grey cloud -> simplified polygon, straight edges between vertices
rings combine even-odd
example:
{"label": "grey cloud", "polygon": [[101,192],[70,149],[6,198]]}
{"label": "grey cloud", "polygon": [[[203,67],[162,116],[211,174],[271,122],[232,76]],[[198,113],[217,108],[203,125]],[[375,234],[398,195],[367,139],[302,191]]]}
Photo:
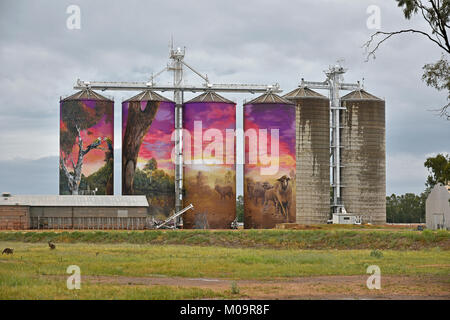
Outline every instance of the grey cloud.
{"label": "grey cloud", "polygon": [[[353,82],[364,77],[367,90],[386,99],[388,171],[388,190],[422,190],[426,174],[418,169],[425,154],[448,150],[449,123],[425,110],[444,103],[445,95],[427,87],[420,79],[422,65],[439,59],[440,51],[418,36],[403,36],[391,39],[383,45],[377,55],[377,59],[366,62],[362,46],[373,31],[366,28],[366,8],[373,3],[381,7],[382,29],[393,30],[408,26],[427,27],[419,19],[405,20],[394,1],[372,0],[271,1],[267,0],[235,1],[75,1],[29,1],[5,0],[0,3],[0,121],[0,161],[8,161],[18,157],[35,159],[58,154],[59,97],[73,92],[72,87],[76,79],[109,81],[144,81],[167,64],[169,36],[174,35],[176,45],[187,46],[186,61],[208,76],[214,82],[272,83],[278,81],[286,92],[297,86],[301,77],[310,80],[324,80],[323,71],[338,58],[345,58],[345,65],[350,69],[345,80]],[[81,30],[67,30],[66,25],[66,7],[77,3],[81,9]],[[116,148],[120,146],[120,102],[134,92],[103,92],[116,100],[115,124]],[[56,187],[49,182],[41,188],[38,183],[27,183],[47,193],[55,193]],[[23,165],[33,168],[38,165],[45,167],[43,160],[24,160]],[[406,156],[417,165],[410,169],[398,168]],[[243,94],[226,95],[241,104],[243,100],[255,97]],[[57,161],[46,179],[57,183]],[[199,83],[201,79],[187,73],[188,83]],[[172,81],[166,73],[157,79],[163,84]],[[116,172],[120,168],[116,154]],[[3,166],[14,165],[10,162],[3,162]],[[407,170],[400,176],[399,169]],[[195,95],[186,93],[186,99]]]}

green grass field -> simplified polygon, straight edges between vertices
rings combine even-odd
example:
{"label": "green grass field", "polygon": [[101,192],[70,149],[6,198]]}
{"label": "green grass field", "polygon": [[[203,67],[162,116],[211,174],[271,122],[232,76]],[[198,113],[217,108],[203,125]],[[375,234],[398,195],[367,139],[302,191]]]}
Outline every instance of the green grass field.
{"label": "green grass field", "polygon": [[439,231],[435,232],[428,230],[422,232],[414,231],[406,231],[401,229],[385,230],[359,229],[349,230],[331,229],[327,230],[224,230],[217,231],[209,230],[162,230],[140,231],[63,231],[59,232],[49,231],[34,231],[26,232],[8,231],[0,232],[0,241],[45,242],[50,240],[60,243],[110,243],[157,244],[165,245],[172,244],[203,246],[236,247],[311,249],[380,249],[411,250],[427,248],[432,248],[438,246],[444,249],[450,249],[450,231]]}
{"label": "green grass field", "polygon": [[[229,286],[217,288],[178,286],[177,279],[203,278],[235,280],[264,281],[277,279],[283,281],[301,277],[328,276],[364,276],[369,265],[379,265],[383,275],[414,277],[432,277],[444,279],[443,293],[450,287],[450,252],[448,248],[449,232],[365,231],[298,231],[272,230],[252,231],[154,231],[136,232],[113,231],[103,232],[0,232],[0,248],[14,247],[14,255],[0,255],[0,299],[167,299],[240,298],[246,295],[233,295]],[[98,276],[122,280],[121,284],[111,281],[82,281],[82,290],[70,290],[66,289],[67,268],[71,264],[81,268],[82,279]],[[167,277],[175,280],[171,285],[149,285],[137,284],[132,281],[135,277],[150,278]],[[45,242],[51,239],[57,244],[56,250],[50,250]],[[365,249],[348,249],[355,245]],[[413,249],[408,251],[407,244]],[[348,250],[336,250],[344,247]]]}

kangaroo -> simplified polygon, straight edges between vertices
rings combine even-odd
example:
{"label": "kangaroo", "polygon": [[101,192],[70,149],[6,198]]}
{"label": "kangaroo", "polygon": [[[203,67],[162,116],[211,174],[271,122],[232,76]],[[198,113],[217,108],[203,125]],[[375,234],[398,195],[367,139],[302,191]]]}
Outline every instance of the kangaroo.
{"label": "kangaroo", "polygon": [[50,250],[52,250],[56,248],[56,246],[50,241],[49,240],[48,244],[50,248]]}
{"label": "kangaroo", "polygon": [[6,248],[2,251],[2,255],[5,254],[13,254],[14,249],[10,248]]}

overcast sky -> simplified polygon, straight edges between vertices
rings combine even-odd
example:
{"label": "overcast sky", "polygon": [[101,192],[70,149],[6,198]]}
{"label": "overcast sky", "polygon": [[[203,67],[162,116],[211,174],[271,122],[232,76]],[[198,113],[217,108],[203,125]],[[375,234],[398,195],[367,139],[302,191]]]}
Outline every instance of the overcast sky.
{"label": "overcast sky", "polygon": [[[0,8],[0,190],[20,194],[58,194],[59,97],[73,93],[75,79],[106,81],[144,81],[164,67],[168,60],[168,44],[172,34],[176,46],[186,47],[186,61],[208,76],[212,83],[279,83],[285,93],[295,88],[302,77],[314,81],[324,81],[323,70],[341,58],[349,70],[345,76],[346,83],[364,79],[366,90],[386,100],[387,193],[422,192],[427,173],[423,165],[427,156],[450,151],[450,123],[428,110],[444,104],[447,95],[426,86],[421,80],[422,65],[439,59],[442,52],[422,37],[410,35],[398,36],[383,44],[374,60],[366,62],[362,46],[372,32],[366,25],[368,5],[377,5],[381,10],[381,29],[388,31],[411,27],[427,30],[419,18],[407,22],[394,0],[241,1],[186,0],[180,1],[35,1],[1,0]],[[120,156],[120,102],[135,92],[107,92],[115,101],[116,193],[120,192],[119,166]],[[69,30],[66,25],[68,5],[77,4],[81,10],[81,29]],[[243,100],[253,97],[248,94],[225,95],[241,105]],[[189,75],[186,79],[189,84],[201,83],[201,79]],[[162,84],[172,81],[168,73],[157,79]]]}

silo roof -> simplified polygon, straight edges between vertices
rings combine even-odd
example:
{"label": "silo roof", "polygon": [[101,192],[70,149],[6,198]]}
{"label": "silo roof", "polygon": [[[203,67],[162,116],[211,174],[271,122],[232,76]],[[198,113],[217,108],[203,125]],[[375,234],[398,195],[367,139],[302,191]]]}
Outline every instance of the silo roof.
{"label": "silo roof", "polygon": [[383,100],[369,93],[362,89],[361,90],[357,90],[353,91],[342,97],[341,96],[341,100]]}
{"label": "silo roof", "polygon": [[62,100],[62,101],[71,100],[89,100],[108,101],[114,101],[110,99],[104,96],[103,96],[89,88],[86,88],[70,96],[63,99]]}
{"label": "silo roof", "polygon": [[269,103],[288,104],[293,104],[292,102],[272,92],[268,92],[244,104],[256,104]]}
{"label": "silo roof", "polygon": [[172,102],[173,104],[173,101],[151,90],[144,90],[138,94],[124,101],[124,102],[139,101],[155,101]]}
{"label": "silo roof", "polygon": [[234,104],[236,103],[232,101],[225,98],[218,94],[213,91],[206,91],[206,92],[184,103],[203,102],[218,102],[225,103]]}
{"label": "silo roof", "polygon": [[303,87],[301,86],[284,95],[283,98],[295,100],[295,99],[306,98],[317,98],[328,99],[327,97],[317,92],[312,90],[307,87]]}

